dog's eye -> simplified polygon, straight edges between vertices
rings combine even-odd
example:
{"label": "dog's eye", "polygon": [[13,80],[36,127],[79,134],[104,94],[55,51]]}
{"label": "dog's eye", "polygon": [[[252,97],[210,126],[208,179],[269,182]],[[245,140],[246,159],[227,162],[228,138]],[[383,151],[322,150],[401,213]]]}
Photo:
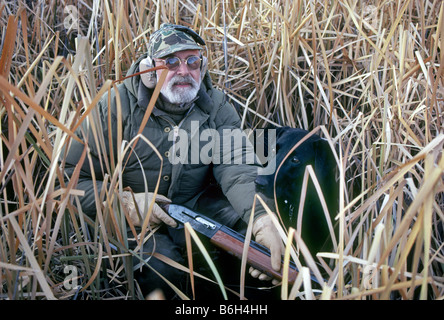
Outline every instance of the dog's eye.
{"label": "dog's eye", "polygon": [[299,164],[300,162],[300,160],[295,156],[293,156],[291,160],[292,163]]}

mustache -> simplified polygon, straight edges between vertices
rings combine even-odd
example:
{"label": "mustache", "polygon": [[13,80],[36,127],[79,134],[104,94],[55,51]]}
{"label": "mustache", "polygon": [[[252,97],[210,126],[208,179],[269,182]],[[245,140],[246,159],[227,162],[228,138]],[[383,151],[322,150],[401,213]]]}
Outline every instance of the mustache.
{"label": "mustache", "polygon": [[181,84],[186,83],[192,85],[193,88],[197,87],[197,83],[190,75],[184,76],[177,75],[171,79],[170,82],[170,86],[173,86],[177,84]]}

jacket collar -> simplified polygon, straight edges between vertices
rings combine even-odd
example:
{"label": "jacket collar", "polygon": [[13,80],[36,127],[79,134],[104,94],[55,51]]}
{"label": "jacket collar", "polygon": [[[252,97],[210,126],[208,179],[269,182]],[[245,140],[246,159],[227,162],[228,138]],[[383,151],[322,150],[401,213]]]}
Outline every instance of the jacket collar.
{"label": "jacket collar", "polygon": [[203,111],[208,114],[210,114],[214,106],[214,102],[208,94],[205,86],[202,84],[199,90],[197,95],[198,97],[196,101],[196,105]]}

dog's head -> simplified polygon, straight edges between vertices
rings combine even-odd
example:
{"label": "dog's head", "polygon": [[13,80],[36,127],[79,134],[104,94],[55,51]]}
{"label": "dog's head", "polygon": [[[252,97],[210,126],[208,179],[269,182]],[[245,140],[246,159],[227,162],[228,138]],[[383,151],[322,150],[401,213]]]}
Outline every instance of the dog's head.
{"label": "dog's head", "polygon": [[[275,161],[276,170],[274,174],[266,175],[258,175],[256,182],[256,189],[271,199],[275,197],[274,187],[276,184],[276,197],[280,212],[288,214],[290,220],[292,220],[293,212],[298,210],[298,206],[302,189],[303,179],[307,165],[311,165],[322,188],[324,195],[330,186],[335,183],[335,170],[336,164],[331,150],[327,140],[323,139],[317,135],[312,135],[290,153],[294,146],[310,132],[305,130],[286,127],[276,128],[276,138],[274,158],[268,161]],[[305,205],[306,206],[314,205],[309,202],[317,202],[317,196],[312,194],[317,192],[309,185]]]}
{"label": "dog's head", "polygon": [[286,190],[291,189],[289,182],[293,185],[297,185],[299,179],[302,179],[307,165],[312,165],[314,169],[317,167],[322,168],[328,166],[332,159],[329,147],[328,142],[317,135],[313,135],[310,137],[289,154],[290,150],[303,138],[310,132],[300,129],[285,127],[281,127],[268,130],[276,130],[276,140],[274,146],[272,155],[267,162],[270,167],[272,162],[275,167],[274,174],[266,175],[259,175],[256,180],[257,189],[261,191],[270,198],[274,196],[273,186],[277,170],[276,185],[281,185],[280,181],[286,183]]}

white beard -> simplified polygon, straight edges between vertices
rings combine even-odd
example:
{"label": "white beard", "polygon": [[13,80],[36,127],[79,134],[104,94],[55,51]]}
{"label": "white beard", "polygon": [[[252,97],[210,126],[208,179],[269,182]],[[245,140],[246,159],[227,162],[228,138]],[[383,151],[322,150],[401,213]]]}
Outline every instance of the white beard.
{"label": "white beard", "polygon": [[[167,85],[163,87],[160,91],[163,95],[170,103],[175,104],[181,104],[190,102],[195,99],[200,87],[200,82],[196,82],[190,75],[184,77],[176,75],[172,78]],[[180,88],[174,87],[175,83],[186,82],[191,83],[191,88]]]}

